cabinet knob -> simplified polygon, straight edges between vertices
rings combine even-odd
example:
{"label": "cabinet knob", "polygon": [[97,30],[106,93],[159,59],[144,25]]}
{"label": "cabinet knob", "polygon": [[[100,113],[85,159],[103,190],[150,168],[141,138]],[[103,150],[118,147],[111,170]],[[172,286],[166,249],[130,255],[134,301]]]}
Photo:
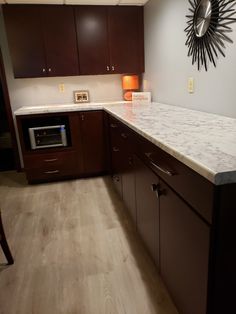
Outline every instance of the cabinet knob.
{"label": "cabinet knob", "polygon": [[110,67],[108,65],[107,67],[107,71],[109,72],[110,71]]}
{"label": "cabinet knob", "polygon": [[113,147],[113,152],[119,152],[120,151],[119,148],[115,147]]}
{"label": "cabinet knob", "polygon": [[44,67],[42,71],[45,73],[46,71],[46,69]]}
{"label": "cabinet knob", "polygon": [[112,66],[112,71],[115,71],[115,66]]}
{"label": "cabinet knob", "polygon": [[159,184],[151,184],[151,188],[152,192],[155,192],[157,198],[158,198],[163,195],[165,195],[165,190],[163,190],[161,189]]}
{"label": "cabinet knob", "polygon": [[121,137],[125,139],[129,138],[127,137],[129,136],[125,133],[121,133]]}
{"label": "cabinet knob", "polygon": [[81,120],[84,121],[85,119],[85,117],[83,113],[81,116]]}
{"label": "cabinet knob", "polygon": [[118,128],[118,125],[116,124],[111,123],[110,126],[112,128]]}
{"label": "cabinet knob", "polygon": [[50,67],[48,70],[48,72],[51,72],[52,71]]}
{"label": "cabinet knob", "polygon": [[134,165],[134,161],[132,157],[131,156],[128,160],[129,165],[132,166]]}

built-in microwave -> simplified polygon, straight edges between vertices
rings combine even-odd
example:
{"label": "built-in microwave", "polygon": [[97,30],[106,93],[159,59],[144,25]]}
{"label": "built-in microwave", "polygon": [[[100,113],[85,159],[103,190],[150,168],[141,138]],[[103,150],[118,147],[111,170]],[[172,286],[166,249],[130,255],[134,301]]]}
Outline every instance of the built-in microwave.
{"label": "built-in microwave", "polygon": [[39,127],[32,127],[27,130],[29,130],[29,134],[31,147],[32,150],[45,148],[58,147],[67,146],[67,140],[66,127],[64,124],[62,125],[45,126]]}

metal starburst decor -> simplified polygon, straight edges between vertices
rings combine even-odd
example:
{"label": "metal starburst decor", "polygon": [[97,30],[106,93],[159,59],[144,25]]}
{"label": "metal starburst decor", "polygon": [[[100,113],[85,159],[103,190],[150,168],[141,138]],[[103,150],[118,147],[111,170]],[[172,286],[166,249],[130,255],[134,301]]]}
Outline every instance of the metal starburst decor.
{"label": "metal starburst decor", "polygon": [[188,20],[187,23],[188,25],[185,30],[187,37],[186,46],[188,46],[188,56],[192,58],[192,64],[197,63],[198,71],[203,66],[207,72],[209,61],[216,67],[216,59],[221,55],[225,58],[224,48],[225,50],[225,42],[233,43],[230,37],[229,39],[228,33],[232,32],[231,24],[236,22],[235,13],[236,0],[188,0],[191,6],[188,10],[192,13],[186,16]]}

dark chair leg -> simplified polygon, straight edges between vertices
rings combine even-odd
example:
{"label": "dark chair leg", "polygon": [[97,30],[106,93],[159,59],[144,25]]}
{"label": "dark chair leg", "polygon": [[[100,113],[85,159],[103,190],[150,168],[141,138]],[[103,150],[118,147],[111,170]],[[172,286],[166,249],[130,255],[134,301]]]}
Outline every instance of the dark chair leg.
{"label": "dark chair leg", "polygon": [[10,250],[6,239],[5,234],[3,227],[1,216],[1,211],[0,214],[0,243],[7,260],[10,265],[14,263],[14,259],[13,258]]}

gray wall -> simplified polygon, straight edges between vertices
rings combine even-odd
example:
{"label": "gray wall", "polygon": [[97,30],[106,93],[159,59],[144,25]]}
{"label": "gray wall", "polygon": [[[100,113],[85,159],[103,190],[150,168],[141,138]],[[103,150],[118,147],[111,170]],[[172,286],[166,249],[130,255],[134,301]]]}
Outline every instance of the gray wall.
{"label": "gray wall", "polygon": [[[203,69],[199,73],[196,68],[191,65],[191,59],[187,57],[187,47],[185,46],[186,36],[184,32],[187,20],[185,16],[188,12],[189,4],[187,0],[150,0],[145,7],[145,41],[146,69],[144,86],[146,90],[152,91],[154,101],[181,106],[193,109],[221,114],[227,116],[236,117],[236,24],[232,24],[233,32],[229,36],[234,40],[234,44],[226,44],[226,58],[219,58],[216,69],[210,65],[207,74]],[[195,93],[191,95],[187,90],[187,82],[189,76],[195,78]]]}
{"label": "gray wall", "polygon": [[[73,90],[89,90],[90,94],[90,100],[93,102],[122,100],[121,75],[87,76],[66,77],[54,78],[45,78],[23,79],[14,79],[6,35],[2,13],[0,8],[0,44],[3,56],[9,91],[11,104],[13,111],[22,106],[28,106],[52,104],[67,103],[73,103]],[[58,84],[63,83],[65,84],[65,93],[59,93]]]}

